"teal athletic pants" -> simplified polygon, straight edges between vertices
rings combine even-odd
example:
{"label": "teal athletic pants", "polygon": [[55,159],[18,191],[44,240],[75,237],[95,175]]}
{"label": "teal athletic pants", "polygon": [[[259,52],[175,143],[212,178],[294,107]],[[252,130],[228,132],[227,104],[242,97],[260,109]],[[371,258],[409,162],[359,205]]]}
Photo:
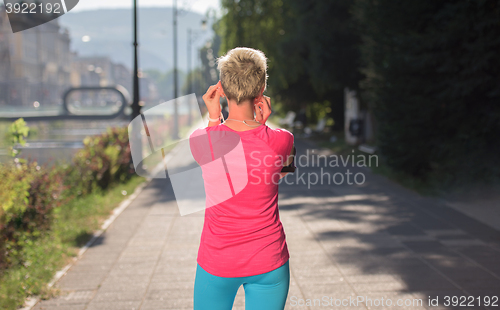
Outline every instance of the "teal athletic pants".
{"label": "teal athletic pants", "polygon": [[245,293],[245,310],[284,310],[289,288],[290,276],[288,260],[285,264],[278,268],[269,272],[257,275],[244,277],[219,277],[210,274],[198,265],[197,266],[194,290],[194,310],[231,310],[239,287],[243,285]]}

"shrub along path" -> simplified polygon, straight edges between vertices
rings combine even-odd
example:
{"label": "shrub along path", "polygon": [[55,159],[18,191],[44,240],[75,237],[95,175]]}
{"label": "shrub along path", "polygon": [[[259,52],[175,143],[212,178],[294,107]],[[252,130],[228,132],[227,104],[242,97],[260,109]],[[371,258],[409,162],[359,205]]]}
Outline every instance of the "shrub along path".
{"label": "shrub along path", "polygon": [[[47,295],[46,286],[56,269],[73,256],[75,248],[84,245],[98,227],[100,218],[108,216],[110,211],[122,200],[124,195],[132,191],[142,180],[136,176],[130,179],[129,161],[130,153],[127,127],[108,127],[106,131],[99,135],[86,137],[83,142],[85,146],[76,152],[70,164],[62,162],[53,163],[48,166],[32,161],[27,161],[17,157],[12,161],[0,164],[0,309],[15,309],[28,295]],[[28,132],[28,128],[21,118],[8,127],[12,143],[22,143]],[[18,149],[11,149],[11,155],[19,156]]]}

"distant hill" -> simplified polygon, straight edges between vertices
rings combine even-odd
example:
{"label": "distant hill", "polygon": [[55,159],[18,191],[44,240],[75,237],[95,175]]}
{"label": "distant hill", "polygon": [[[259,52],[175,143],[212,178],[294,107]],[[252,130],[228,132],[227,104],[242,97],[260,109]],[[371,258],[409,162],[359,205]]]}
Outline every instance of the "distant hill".
{"label": "distant hill", "polygon": [[[59,21],[62,26],[69,28],[71,39],[71,49],[82,56],[89,56],[102,55],[109,56],[114,62],[121,63],[132,69],[133,61],[133,40],[132,25],[133,19],[132,10],[126,9],[101,9],[91,11],[71,12],[60,17]],[[172,8],[166,7],[140,8],[138,13],[139,33],[139,65],[141,69],[156,69],[164,72],[173,69],[173,41]],[[192,12],[181,12],[178,18],[178,68],[183,71],[187,71],[187,31],[188,27],[196,31],[201,30],[201,22],[205,16]],[[196,50],[214,35],[210,23],[206,31],[199,36],[193,45],[192,67],[198,63]],[[90,36],[90,42],[82,42],[82,36]]]}

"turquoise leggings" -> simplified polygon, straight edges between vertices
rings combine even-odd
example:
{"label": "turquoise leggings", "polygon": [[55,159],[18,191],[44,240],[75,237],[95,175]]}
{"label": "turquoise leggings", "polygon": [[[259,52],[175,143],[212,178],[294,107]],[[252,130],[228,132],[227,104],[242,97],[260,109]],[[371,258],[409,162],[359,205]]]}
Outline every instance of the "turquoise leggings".
{"label": "turquoise leggings", "polygon": [[194,290],[194,310],[231,310],[239,287],[243,284],[245,295],[245,310],[284,310],[289,288],[290,276],[288,260],[283,266],[269,272],[253,276],[229,278],[211,275],[198,265],[197,266]]}

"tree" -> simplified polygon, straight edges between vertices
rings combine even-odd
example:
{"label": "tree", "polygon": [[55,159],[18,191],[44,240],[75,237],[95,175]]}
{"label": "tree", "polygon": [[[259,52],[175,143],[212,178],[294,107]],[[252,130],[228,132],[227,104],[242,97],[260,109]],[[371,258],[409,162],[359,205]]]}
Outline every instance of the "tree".
{"label": "tree", "polygon": [[500,130],[500,111],[498,103],[500,99],[500,59],[495,55],[500,48],[500,2],[495,0],[460,1],[456,0],[438,1],[412,1],[396,2],[388,0],[356,0],[352,11],[363,41],[361,48],[365,78],[361,84],[364,91],[364,99],[372,103],[378,125],[378,145],[387,164],[394,169],[427,181],[434,179],[442,181],[460,179],[499,177],[500,173],[497,157],[500,147],[497,141]]}
{"label": "tree", "polygon": [[347,0],[327,1],[305,1],[291,0],[287,1],[275,0],[268,1],[258,0],[222,0],[224,12],[220,22],[219,33],[222,38],[222,52],[235,47],[244,46],[261,49],[269,59],[269,91],[276,100],[289,109],[298,110],[302,104],[307,104],[311,112],[319,113],[313,107],[327,102],[338,130],[343,128],[344,114],[343,92],[344,86],[355,90],[362,76],[357,69],[359,65],[359,54],[357,47],[360,41],[353,26],[349,12],[351,1]]}
{"label": "tree", "polygon": [[[173,70],[168,71],[163,73],[157,70],[150,69],[143,72],[148,75],[151,79],[155,81],[158,87],[159,96],[162,102],[174,99],[174,93],[173,84],[174,86]],[[185,79],[185,72],[178,70],[177,72],[179,81],[184,81]],[[184,86],[182,82],[179,85],[179,89],[183,89]]]}

